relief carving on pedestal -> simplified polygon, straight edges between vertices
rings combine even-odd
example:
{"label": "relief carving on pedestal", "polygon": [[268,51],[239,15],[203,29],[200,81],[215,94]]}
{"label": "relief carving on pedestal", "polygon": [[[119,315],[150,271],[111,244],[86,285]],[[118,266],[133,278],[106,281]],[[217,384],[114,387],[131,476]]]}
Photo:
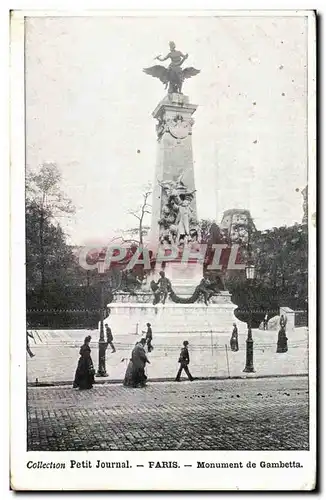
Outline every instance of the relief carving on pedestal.
{"label": "relief carving on pedestal", "polygon": [[156,126],[156,131],[159,140],[165,132],[170,132],[171,136],[179,140],[185,138],[192,133],[192,127],[195,121],[190,117],[184,117],[180,114],[178,114],[173,117],[165,118],[164,116],[158,119],[158,123]]}
{"label": "relief carving on pedestal", "polygon": [[191,134],[193,122],[195,121],[191,118],[184,118],[182,115],[178,114],[173,118],[171,118],[167,120],[167,126],[168,130],[173,137],[177,139],[182,139],[186,137],[190,134]]}

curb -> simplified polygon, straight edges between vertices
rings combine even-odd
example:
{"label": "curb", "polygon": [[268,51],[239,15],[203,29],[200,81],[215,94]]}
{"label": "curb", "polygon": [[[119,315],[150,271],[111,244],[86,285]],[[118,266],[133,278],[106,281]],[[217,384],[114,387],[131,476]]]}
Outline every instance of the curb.
{"label": "curb", "polygon": [[[195,377],[195,381],[234,380],[264,379],[278,378],[301,377],[308,377],[308,373],[301,373],[297,374],[296,373],[292,374],[261,375],[227,376],[199,377]],[[40,382],[28,382],[26,387],[36,387],[40,388],[61,386],[72,385],[73,381],[69,381],[64,381]],[[105,384],[110,385],[123,384],[123,379],[107,379],[103,380],[96,380],[95,385],[103,385]],[[173,382],[176,380],[173,378],[151,378],[148,382],[149,384],[154,382],[159,383],[169,382]]]}

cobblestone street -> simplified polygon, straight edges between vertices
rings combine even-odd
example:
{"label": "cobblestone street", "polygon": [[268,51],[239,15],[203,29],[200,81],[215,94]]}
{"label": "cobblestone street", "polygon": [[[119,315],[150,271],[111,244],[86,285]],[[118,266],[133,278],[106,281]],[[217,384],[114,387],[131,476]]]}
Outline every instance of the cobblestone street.
{"label": "cobblestone street", "polygon": [[120,385],[99,385],[88,391],[80,392],[69,387],[28,387],[28,450],[42,451],[101,450],[288,450],[308,450],[308,380],[305,376],[287,378],[183,382],[179,383],[149,383],[145,389],[124,388]]}

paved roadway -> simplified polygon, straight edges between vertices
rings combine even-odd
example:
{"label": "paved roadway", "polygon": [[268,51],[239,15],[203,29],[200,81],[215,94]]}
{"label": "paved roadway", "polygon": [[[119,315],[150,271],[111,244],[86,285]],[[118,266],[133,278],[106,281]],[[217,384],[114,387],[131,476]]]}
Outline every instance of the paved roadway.
{"label": "paved roadway", "polygon": [[97,450],[287,450],[308,450],[308,377],[290,377],[288,378],[184,382],[176,383],[149,383],[145,389],[124,388],[120,385],[106,385],[96,386],[90,391],[78,391],[66,386],[42,388],[28,387],[28,450],[46,451]]}

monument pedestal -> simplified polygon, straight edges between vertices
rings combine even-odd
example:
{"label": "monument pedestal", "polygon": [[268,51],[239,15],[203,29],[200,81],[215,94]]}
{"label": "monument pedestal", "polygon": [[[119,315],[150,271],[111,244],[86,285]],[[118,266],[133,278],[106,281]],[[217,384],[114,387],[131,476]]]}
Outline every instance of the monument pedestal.
{"label": "monument pedestal", "polygon": [[[207,306],[198,296],[192,297],[203,276],[202,256],[190,257],[191,252],[187,253],[188,258],[184,257],[185,246],[199,252],[199,231],[197,217],[196,195],[192,149],[192,129],[194,122],[192,116],[198,107],[190,103],[188,97],[182,94],[169,94],[161,101],[153,112],[153,116],[157,121],[157,156],[153,192],[151,228],[148,245],[155,255],[158,249],[163,250],[167,246],[176,246],[178,250],[172,260],[157,259],[154,271],[147,277],[147,282],[137,294],[117,293],[113,303],[109,304],[110,314],[106,320],[109,324],[115,337],[132,333],[142,335],[142,331],[146,331],[146,323],[151,323],[155,338],[160,335],[185,338],[200,333],[209,335],[213,332],[232,332],[232,325],[235,321],[234,311],[237,306],[232,303],[230,292],[222,292],[212,297]],[[170,281],[175,295],[174,300],[183,299],[199,300],[194,303],[173,302],[169,297],[164,303],[153,304],[154,296],[150,286],[152,279],[157,283],[160,271],[164,271],[165,275]],[[168,255],[163,253],[164,259]]]}
{"label": "monument pedestal", "polygon": [[159,222],[162,218],[167,201],[166,194],[162,188],[161,182],[175,182],[180,178],[183,184],[192,195],[190,205],[193,218],[197,219],[197,213],[194,172],[192,146],[192,129],[194,122],[192,116],[196,110],[197,106],[193,104],[189,103],[189,98],[182,94],[168,94],[157,106],[152,114],[157,121],[156,131],[157,133],[157,154],[153,190],[151,227],[149,238],[151,247],[156,250],[162,236],[162,227]]}
{"label": "monument pedestal", "polygon": [[218,331],[225,332],[232,331],[232,325],[236,320],[234,312],[237,306],[231,302],[231,295],[227,292],[222,292],[218,295],[213,297],[214,301],[207,306],[203,303],[185,304],[178,304],[174,303],[168,299],[165,304],[158,304],[154,306],[152,303],[153,297],[152,293],[140,293],[133,297],[126,293],[120,293],[116,295],[115,302],[108,304],[110,311],[110,316],[106,319],[112,330],[115,338],[120,335],[133,334],[137,334],[141,335],[142,331],[146,331],[146,323],[151,323],[155,338],[157,335],[170,336],[189,336],[197,334],[199,332],[209,335],[211,331]]}

